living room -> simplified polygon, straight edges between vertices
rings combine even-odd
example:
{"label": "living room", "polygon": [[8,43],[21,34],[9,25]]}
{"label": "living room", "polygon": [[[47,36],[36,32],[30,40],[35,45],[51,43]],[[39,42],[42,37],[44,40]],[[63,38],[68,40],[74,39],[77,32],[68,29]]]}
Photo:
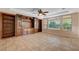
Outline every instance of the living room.
{"label": "living room", "polygon": [[64,51],[62,50],[67,51],[78,51],[79,49],[79,43],[78,45],[79,39],[78,41],[79,37],[79,9],[77,8],[0,8],[0,26],[1,24],[0,29],[0,50],[3,51]]}

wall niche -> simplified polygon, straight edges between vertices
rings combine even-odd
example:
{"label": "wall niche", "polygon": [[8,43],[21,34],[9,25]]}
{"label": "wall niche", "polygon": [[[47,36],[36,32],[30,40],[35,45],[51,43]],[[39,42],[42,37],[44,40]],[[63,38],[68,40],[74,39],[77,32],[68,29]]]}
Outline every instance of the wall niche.
{"label": "wall niche", "polygon": [[32,22],[30,18],[31,17],[20,15],[16,15],[16,36],[23,35],[25,35],[33,33],[33,29],[34,29],[32,26]]}

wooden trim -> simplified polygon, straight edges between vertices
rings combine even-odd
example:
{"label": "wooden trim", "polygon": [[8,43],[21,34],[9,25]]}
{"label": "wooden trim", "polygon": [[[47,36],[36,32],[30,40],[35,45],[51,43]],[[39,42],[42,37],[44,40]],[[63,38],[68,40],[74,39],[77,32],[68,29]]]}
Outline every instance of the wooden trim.
{"label": "wooden trim", "polygon": [[4,12],[0,12],[0,13],[10,15],[15,16],[17,14],[13,14]]}
{"label": "wooden trim", "polygon": [[0,40],[2,37],[2,13],[0,13]]}

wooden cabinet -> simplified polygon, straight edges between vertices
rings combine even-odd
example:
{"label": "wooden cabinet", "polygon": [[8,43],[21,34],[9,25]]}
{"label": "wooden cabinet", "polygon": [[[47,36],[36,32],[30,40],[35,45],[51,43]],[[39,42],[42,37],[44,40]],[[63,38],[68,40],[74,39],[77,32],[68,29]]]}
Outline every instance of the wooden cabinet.
{"label": "wooden cabinet", "polygon": [[[4,38],[8,37],[17,36],[31,34],[39,31],[37,30],[39,29],[40,32],[41,25],[38,25],[41,24],[41,22],[39,23],[38,18],[36,21],[35,19],[37,18],[26,16],[16,14],[18,15],[15,15],[4,13],[0,13],[0,38]],[[40,28],[38,28],[38,27],[39,27]]]}
{"label": "wooden cabinet", "polygon": [[31,20],[27,17],[20,15],[16,15],[16,29],[15,27],[16,31],[16,36],[25,35],[29,34],[30,32],[31,27],[32,29],[31,24]]}
{"label": "wooden cabinet", "polygon": [[3,38],[7,37],[11,37],[15,35],[15,16],[10,15],[6,14],[2,14],[2,36]]}

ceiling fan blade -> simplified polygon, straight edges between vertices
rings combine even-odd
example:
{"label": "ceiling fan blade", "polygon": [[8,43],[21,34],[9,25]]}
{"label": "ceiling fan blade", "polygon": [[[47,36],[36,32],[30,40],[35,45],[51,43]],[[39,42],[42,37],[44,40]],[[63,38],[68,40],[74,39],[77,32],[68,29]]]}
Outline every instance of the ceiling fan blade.
{"label": "ceiling fan blade", "polygon": [[38,17],[41,13],[43,15],[47,15],[44,13],[48,13],[48,11],[43,12],[41,9],[38,9]]}
{"label": "ceiling fan blade", "polygon": [[40,9],[37,11],[40,13],[42,13],[42,10]]}
{"label": "ceiling fan blade", "polygon": [[43,12],[46,13],[48,13],[48,11]]}

